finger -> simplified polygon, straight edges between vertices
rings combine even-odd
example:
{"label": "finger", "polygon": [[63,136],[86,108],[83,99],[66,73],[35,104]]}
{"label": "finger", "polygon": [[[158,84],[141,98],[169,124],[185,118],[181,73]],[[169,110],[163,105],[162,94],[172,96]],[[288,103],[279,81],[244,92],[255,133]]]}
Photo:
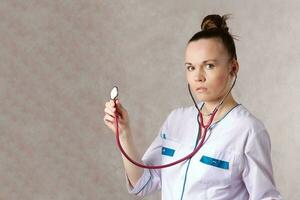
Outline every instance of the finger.
{"label": "finger", "polygon": [[110,101],[109,101],[105,103],[105,107],[114,108],[115,106],[114,105],[114,101],[113,103],[111,99]]}
{"label": "finger", "polygon": [[113,124],[111,122],[104,120],[105,125],[107,126],[112,130],[114,130],[115,129]]}
{"label": "finger", "polygon": [[113,108],[112,109],[108,107],[107,106],[104,110],[105,114],[107,114],[113,117],[115,116],[115,110],[117,109]]}
{"label": "finger", "polygon": [[110,101],[108,101],[105,103],[105,107],[112,107],[112,106]]}
{"label": "finger", "polygon": [[115,118],[109,115],[105,115],[104,118],[104,120],[109,122],[114,123],[115,119]]}
{"label": "finger", "polygon": [[117,107],[121,108],[122,110],[123,108],[123,107],[119,99],[117,99],[116,102]]}
{"label": "finger", "polygon": [[106,125],[111,124],[113,123],[107,119],[106,118],[105,116],[103,119],[103,121],[104,121]]}
{"label": "finger", "polygon": [[109,103],[109,104],[111,107],[115,107],[115,101],[114,100],[110,100]]}
{"label": "finger", "polygon": [[121,104],[119,99],[116,100],[116,105],[117,111],[120,115],[122,118],[124,114],[125,114],[126,110],[122,105],[123,104]]}
{"label": "finger", "polygon": [[115,112],[116,111],[116,107],[115,107],[113,102],[109,101],[110,102],[107,102],[105,107],[109,109],[111,112]]}

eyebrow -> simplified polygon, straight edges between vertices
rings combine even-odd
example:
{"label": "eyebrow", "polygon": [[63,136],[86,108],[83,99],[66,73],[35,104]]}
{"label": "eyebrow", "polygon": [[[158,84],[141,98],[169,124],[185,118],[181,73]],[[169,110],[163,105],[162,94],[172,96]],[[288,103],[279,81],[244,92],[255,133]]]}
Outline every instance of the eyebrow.
{"label": "eyebrow", "polygon": [[[207,59],[209,60],[205,60],[201,63],[206,63],[211,61],[215,62],[219,61],[216,59]],[[192,63],[188,62],[186,62],[185,65],[194,65]]]}

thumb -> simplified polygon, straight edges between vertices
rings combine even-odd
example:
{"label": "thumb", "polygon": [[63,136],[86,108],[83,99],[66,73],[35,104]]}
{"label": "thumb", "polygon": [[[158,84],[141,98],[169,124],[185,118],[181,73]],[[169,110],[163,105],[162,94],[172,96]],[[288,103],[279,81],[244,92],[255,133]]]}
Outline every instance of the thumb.
{"label": "thumb", "polygon": [[118,99],[116,99],[116,104],[117,106],[121,106],[120,100]]}
{"label": "thumb", "polygon": [[119,111],[123,112],[125,110],[121,103],[119,99],[117,99],[116,102],[116,107]]}

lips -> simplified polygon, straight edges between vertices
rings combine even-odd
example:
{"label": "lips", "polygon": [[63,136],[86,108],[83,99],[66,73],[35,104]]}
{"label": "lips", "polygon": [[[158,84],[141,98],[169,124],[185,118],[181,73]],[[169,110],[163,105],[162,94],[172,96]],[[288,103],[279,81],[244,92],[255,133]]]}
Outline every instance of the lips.
{"label": "lips", "polygon": [[205,87],[200,87],[196,88],[196,91],[199,92],[206,92],[207,90],[207,88]]}

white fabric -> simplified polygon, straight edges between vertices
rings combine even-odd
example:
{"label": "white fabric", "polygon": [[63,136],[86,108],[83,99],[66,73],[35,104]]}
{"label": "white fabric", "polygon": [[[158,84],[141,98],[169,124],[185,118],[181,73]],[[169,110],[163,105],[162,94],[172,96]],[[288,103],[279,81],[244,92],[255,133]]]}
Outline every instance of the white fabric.
{"label": "white fabric", "polygon": [[[279,192],[276,189],[274,181],[271,160],[271,148],[269,136],[263,124],[257,119],[242,105],[238,105],[219,121],[211,125],[205,144],[193,158],[187,161],[168,168],[157,170],[151,170],[145,169],[143,175],[133,189],[127,181],[129,193],[139,196],[144,196],[161,189],[162,200],[198,200],[202,199],[243,200],[249,199],[256,200],[282,199]],[[150,165],[166,164],[181,158],[194,150],[198,132],[197,111],[193,106],[187,108],[178,108],[171,112],[161,128],[160,132],[143,156],[143,162]],[[200,162],[203,155],[207,157],[223,161],[229,164],[228,169],[211,165]],[[162,147],[166,147],[175,151],[173,156],[162,155]]]}

